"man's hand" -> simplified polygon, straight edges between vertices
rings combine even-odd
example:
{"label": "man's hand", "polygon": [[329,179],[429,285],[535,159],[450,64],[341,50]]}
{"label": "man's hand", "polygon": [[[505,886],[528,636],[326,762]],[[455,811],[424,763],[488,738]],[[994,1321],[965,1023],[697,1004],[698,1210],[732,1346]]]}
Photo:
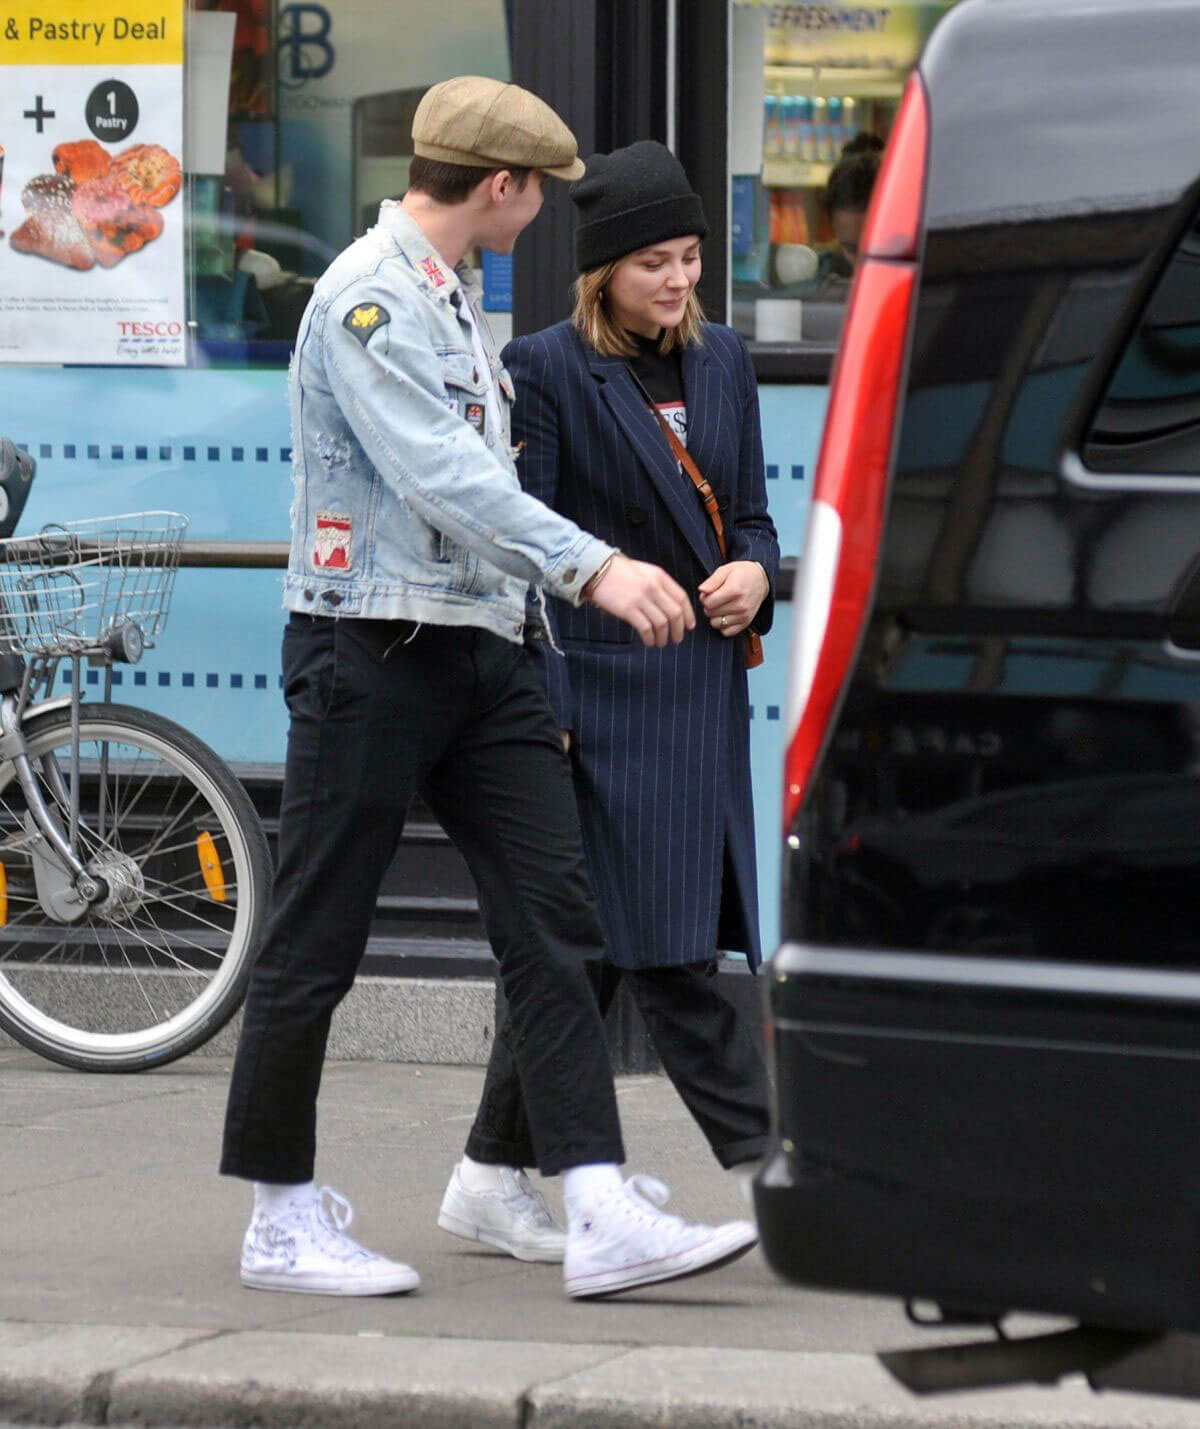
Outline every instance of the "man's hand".
{"label": "man's hand", "polygon": [[569,753],[571,748],[571,732],[568,730],[561,730],[560,732],[564,753]]}
{"label": "man's hand", "polygon": [[662,568],[617,554],[587,597],[599,608],[629,623],[647,646],[659,646],[681,642],[686,632],[695,627],[695,615],[686,592]]}
{"label": "man's hand", "polygon": [[735,561],[718,567],[698,588],[704,613],[714,629],[724,636],[733,637],[748,627],[769,591],[769,582],[764,568],[756,561]]}

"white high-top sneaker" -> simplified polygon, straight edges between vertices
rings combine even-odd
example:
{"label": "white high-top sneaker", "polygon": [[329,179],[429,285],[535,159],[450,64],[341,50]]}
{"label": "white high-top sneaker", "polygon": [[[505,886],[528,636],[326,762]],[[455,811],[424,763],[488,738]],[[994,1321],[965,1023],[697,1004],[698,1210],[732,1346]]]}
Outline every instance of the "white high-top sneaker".
{"label": "white high-top sneaker", "polygon": [[498,1169],[501,1187],[494,1191],[471,1191],[464,1183],[456,1164],[442,1202],[437,1221],[440,1228],[464,1239],[490,1245],[524,1261],[561,1263],[564,1257],[566,1234],[556,1223],[543,1197],[522,1170],[505,1167]]}
{"label": "white high-top sneaker", "polygon": [[245,1234],[241,1260],[241,1282],[254,1289],[343,1296],[366,1296],[402,1293],[416,1289],[420,1282],[417,1272],[407,1265],[371,1252],[344,1233],[353,1220],[353,1210],[346,1199],[326,1185],[306,1204],[290,1206],[283,1214],[271,1218],[256,1211]]}
{"label": "white high-top sneaker", "polygon": [[593,1206],[569,1216],[564,1266],[564,1281],[567,1294],[573,1298],[597,1297],[712,1270],[744,1255],[758,1242],[757,1230],[749,1221],[734,1221],[715,1227],[686,1221],[661,1210],[669,1198],[667,1186],[651,1177],[635,1174],[622,1187],[599,1196]]}

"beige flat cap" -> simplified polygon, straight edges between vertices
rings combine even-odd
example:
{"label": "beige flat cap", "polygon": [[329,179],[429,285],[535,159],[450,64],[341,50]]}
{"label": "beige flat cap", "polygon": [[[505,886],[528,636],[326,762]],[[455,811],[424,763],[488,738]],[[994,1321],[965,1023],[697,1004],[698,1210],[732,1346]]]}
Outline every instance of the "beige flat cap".
{"label": "beige flat cap", "polygon": [[461,76],[435,84],[423,96],[414,115],[412,134],[415,154],[426,158],[472,167],[489,168],[510,166],[535,168],[567,181],[580,178],[585,172],[574,134],[550,107],[535,95],[516,85],[480,76]]}

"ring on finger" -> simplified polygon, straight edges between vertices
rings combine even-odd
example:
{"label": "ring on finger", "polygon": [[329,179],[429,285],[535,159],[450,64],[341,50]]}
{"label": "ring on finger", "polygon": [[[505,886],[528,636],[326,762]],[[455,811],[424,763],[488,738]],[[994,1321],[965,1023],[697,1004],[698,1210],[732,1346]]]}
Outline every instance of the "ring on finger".
{"label": "ring on finger", "polygon": [[728,617],[723,614],[720,618],[720,625],[723,629],[727,626],[728,622]]}

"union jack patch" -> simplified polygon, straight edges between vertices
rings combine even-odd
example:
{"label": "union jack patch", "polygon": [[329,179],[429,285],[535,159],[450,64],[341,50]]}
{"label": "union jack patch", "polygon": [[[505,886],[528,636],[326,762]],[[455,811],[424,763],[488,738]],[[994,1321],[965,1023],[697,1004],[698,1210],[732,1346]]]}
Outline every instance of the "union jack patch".
{"label": "union jack patch", "polygon": [[431,255],[419,260],[419,268],[431,281],[436,288],[444,285],[446,281],[445,275],[435,259]]}

